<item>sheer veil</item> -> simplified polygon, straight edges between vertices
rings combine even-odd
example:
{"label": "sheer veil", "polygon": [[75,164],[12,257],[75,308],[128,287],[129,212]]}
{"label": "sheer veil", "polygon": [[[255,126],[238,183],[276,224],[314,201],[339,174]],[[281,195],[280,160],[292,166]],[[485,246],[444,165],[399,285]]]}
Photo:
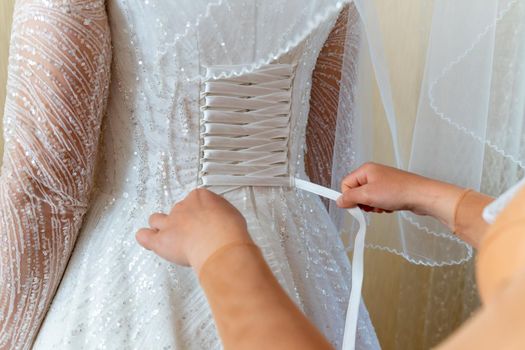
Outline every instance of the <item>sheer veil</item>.
{"label": "sheer veil", "polygon": [[[524,25],[523,2],[508,0],[493,0],[481,3],[473,0],[459,3],[435,2],[425,68],[409,160],[402,159],[397,132],[397,118],[392,99],[388,68],[384,54],[376,16],[372,2],[357,0],[354,3],[359,17],[357,21],[350,19],[345,44],[345,54],[342,72],[333,167],[332,186],[337,187],[345,173],[366,161],[372,160],[373,127],[370,103],[371,85],[377,85],[385,113],[385,122],[390,127],[395,166],[427,176],[497,195],[520,179],[524,163],[523,126],[524,102]],[[433,266],[461,264],[472,258],[472,248],[459,240],[433,219],[403,213],[398,215],[398,233],[380,232],[376,235],[370,234],[367,239],[369,247],[386,250],[402,256],[412,263]],[[337,209],[332,205],[332,211],[339,222]]]}
{"label": "sheer veil", "polygon": [[[154,65],[157,74],[172,78],[173,86],[158,87],[164,93],[169,93],[178,84],[203,79],[206,69],[198,66],[167,71],[162,60],[178,60],[191,50],[199,50],[204,66],[230,65],[227,71],[214,70],[217,77],[240,75],[270,63],[286,61],[286,53],[299,45],[308,45],[308,34],[319,25],[331,29],[344,7],[349,7],[340,70],[338,77],[337,115],[330,184],[337,190],[342,176],[366,161],[374,160],[375,129],[372,103],[375,89],[380,97],[390,135],[394,166],[498,196],[522,176],[524,150],[522,133],[524,108],[524,2],[517,0],[500,0],[448,2],[438,0],[434,2],[428,47],[411,147],[408,157],[401,152],[403,140],[399,139],[398,128],[401,118],[397,115],[391,89],[389,66],[383,47],[381,31],[373,1],[311,1],[307,8],[301,0],[244,3],[240,1],[216,0],[199,10],[193,23],[180,24],[177,34],[167,38],[165,43],[151,43],[163,47]],[[433,220],[402,213],[397,215],[396,222],[388,232],[369,230],[366,246],[401,256],[411,263],[438,269],[445,266],[470,266],[474,250]],[[342,212],[331,203],[330,213],[342,231],[346,226]],[[218,28],[215,16],[236,18],[228,28]],[[156,18],[156,28],[144,28],[143,35],[170,22],[168,10],[165,18]],[[299,165],[292,173],[305,177]],[[292,151],[292,157],[305,151],[303,147]],[[255,14],[257,24],[247,23]],[[465,283],[472,289],[470,276]],[[305,93],[310,94],[310,86],[305,86]],[[218,33],[223,40],[215,40]]]}
{"label": "sheer veil", "polygon": [[[152,42],[152,47],[162,47],[154,62],[148,62],[158,75],[164,76],[168,86],[153,87],[162,96],[170,93],[185,82],[203,81],[207,66],[214,66],[214,78],[245,74],[269,63],[286,61],[288,52],[300,45],[310,45],[308,35],[313,29],[320,27],[331,28],[345,5],[354,8],[348,17],[339,87],[337,124],[335,139],[331,186],[337,188],[342,176],[365,161],[371,159],[371,148],[373,144],[370,102],[372,85],[378,87],[386,117],[385,122],[391,131],[396,166],[406,168],[407,161],[401,158],[397,129],[397,118],[390,87],[388,67],[381,43],[382,39],[373,2],[361,0],[349,1],[311,1],[308,7],[298,0],[267,3],[262,1],[250,3],[236,1],[218,0],[201,5],[175,9],[179,11],[195,11],[194,21],[183,24],[173,24],[166,9],[166,17],[151,19],[156,25],[138,32],[147,37],[150,31],[156,31],[169,25],[175,29],[163,42]],[[371,234],[367,245],[401,255],[413,263],[434,266],[460,263],[469,259],[473,253],[469,247],[431,222],[420,222],[407,215],[399,218],[399,232]],[[491,14],[485,7],[470,15],[476,25],[463,35],[464,41],[457,43],[456,52],[441,39],[451,34],[439,28],[459,17],[454,5],[446,14],[437,2],[434,14],[434,23],[427,67],[427,79],[433,78],[434,70],[444,68],[472,44],[472,40],[497,18],[498,13]],[[422,99],[414,141],[414,151],[410,160],[410,169],[418,171],[424,168],[427,175],[441,176],[429,172],[424,163],[430,158],[418,155],[436,147],[445,155],[458,155],[463,152],[450,152],[441,144],[443,138],[435,137],[425,147],[417,145],[420,139],[428,139],[423,133],[431,123],[436,123],[435,117],[426,115]],[[459,74],[446,72],[430,91],[437,105],[445,100],[460,113],[459,106],[443,96],[447,85],[458,86],[449,77],[460,79]],[[185,62],[184,56],[196,50],[200,53],[202,65],[193,67],[163,64],[164,59]],[[470,173],[457,169],[440,178],[463,184]],[[218,29],[218,18],[236,18],[229,27]],[[458,137],[457,142],[447,142],[448,147],[462,147],[473,143]],[[443,163],[433,162],[434,166],[444,170],[443,164],[450,168],[455,160],[443,158]],[[437,61],[431,58],[433,53],[450,52]],[[336,222],[342,223],[341,213],[332,206]],[[479,55],[467,53],[465,60],[473,60]],[[305,150],[301,149],[292,150],[291,158]],[[303,177],[299,166],[292,173]],[[468,164],[458,160],[464,168],[473,169]],[[470,100],[474,101],[485,96],[471,96]],[[467,120],[480,121],[476,116]],[[229,66],[223,72],[219,66]],[[458,174],[456,178],[450,176],[453,172]],[[148,17],[146,6],[143,15]],[[476,131],[482,127],[476,124]],[[309,86],[304,92],[309,93]]]}
{"label": "sheer veil", "polygon": [[[401,152],[404,140],[399,139],[398,124],[408,119],[397,114],[392,101],[389,66],[383,49],[382,36],[373,2],[354,0],[356,18],[349,19],[342,72],[332,172],[332,186],[336,188],[345,174],[366,161],[374,161],[377,153],[374,147],[385,140],[378,140],[374,122],[373,98],[376,90],[381,100],[384,114],[383,123],[389,126],[392,165],[430,177],[498,196],[522,178],[524,166],[525,75],[525,2],[517,0],[490,0],[481,2],[472,0],[458,2],[434,1],[423,76],[409,154]],[[472,268],[474,251],[470,246],[458,239],[442,225],[433,219],[403,212],[397,215],[394,225],[382,230],[370,230],[367,234],[367,247],[395,254],[416,265],[420,265],[429,270],[429,279],[416,281],[413,276],[405,276],[399,291],[398,300],[414,297],[414,289],[428,290],[427,303],[421,311],[413,311],[413,302],[403,302],[395,308],[402,325],[394,331],[398,347],[406,348],[407,341],[401,340],[422,329],[425,347],[433,346],[454,329],[449,302],[457,304],[462,318],[466,318],[477,304]],[[347,226],[338,209],[332,204],[329,210],[342,231]],[[506,201],[502,200],[496,203],[490,212],[496,213]],[[416,318],[425,326],[417,329],[410,329]],[[372,223],[377,219],[370,217]]]}

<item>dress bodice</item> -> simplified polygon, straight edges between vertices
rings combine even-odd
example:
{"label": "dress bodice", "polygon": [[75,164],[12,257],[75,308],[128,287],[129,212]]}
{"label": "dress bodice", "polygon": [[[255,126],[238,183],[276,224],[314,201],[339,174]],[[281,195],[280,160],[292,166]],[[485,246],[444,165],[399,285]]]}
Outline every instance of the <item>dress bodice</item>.
{"label": "dress bodice", "polygon": [[156,200],[179,198],[198,184],[199,158],[199,140],[202,98],[207,67],[228,66],[221,74],[226,78],[250,73],[267,64],[278,63],[295,65],[291,95],[290,123],[289,164],[291,173],[303,172],[304,137],[309,105],[311,78],[317,56],[340,11],[341,4],[321,2],[271,4],[262,1],[244,2],[229,2],[187,1],[135,2],[120,0],[108,4],[114,51],[110,95],[103,136],[98,186],[105,192],[127,196],[136,194],[141,199],[154,193]]}
{"label": "dress bodice", "polygon": [[[81,229],[66,237],[74,248],[69,259],[69,250],[60,265],[66,267],[63,277],[58,269],[56,275],[60,283],[34,343],[34,349],[150,348],[177,349],[221,349],[207,302],[193,273],[185,268],[170,264],[136,244],[134,234],[137,229],[146,225],[149,213],[167,210],[199,184],[201,165],[203,108],[214,108],[203,94],[211,81],[231,81],[259,74],[270,66],[294,68],[285,74],[290,85],[286,87],[286,98],[277,102],[286,102],[289,112],[286,145],[286,171],[290,176],[304,175],[303,159],[312,75],[318,55],[345,2],[322,0],[251,1],[223,0],[210,1],[198,0],[108,0],[105,5],[97,0],[99,11],[107,10],[111,32],[112,58],[108,103],[102,124],[96,172],[96,188],[91,195],[88,212],[75,222]],[[347,255],[338,233],[318,197],[286,186],[262,187],[241,186],[238,190],[229,192],[224,196],[243,213],[253,240],[260,247],[273,273],[291,298],[336,347],[340,345],[343,336],[345,312],[350,291],[351,273]],[[375,349],[379,347],[365,307],[361,303],[357,336],[358,348]],[[80,18],[80,23],[92,23],[94,19]],[[216,76],[209,77],[208,71],[216,71]],[[93,150],[83,157],[94,156]],[[242,96],[247,96],[241,83]]]}

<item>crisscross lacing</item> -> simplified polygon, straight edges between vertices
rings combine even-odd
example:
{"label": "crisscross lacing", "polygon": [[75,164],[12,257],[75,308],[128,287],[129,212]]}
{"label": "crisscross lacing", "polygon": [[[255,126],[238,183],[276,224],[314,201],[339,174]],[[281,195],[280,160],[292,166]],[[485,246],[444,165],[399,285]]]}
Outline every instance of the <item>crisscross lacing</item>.
{"label": "crisscross lacing", "polygon": [[[207,68],[207,78],[204,82],[204,90],[201,95],[202,101],[200,173],[199,174],[200,185],[214,188],[217,192],[221,193],[244,186],[291,186],[335,200],[340,196],[339,192],[291,176],[289,170],[289,156],[288,147],[290,127],[291,100],[294,66],[289,64],[270,64],[250,73],[235,77],[214,79],[213,76],[221,76],[221,72],[240,67],[218,66]],[[352,208],[347,211],[359,222],[359,228],[354,245],[354,255],[352,269],[352,288],[348,306],[343,343],[343,349],[354,349],[363,276],[363,264],[366,226],[363,214],[358,208]]]}
{"label": "crisscross lacing", "polygon": [[[202,186],[228,186],[232,188],[249,185],[264,186],[291,186],[288,168],[288,141],[290,130],[290,114],[291,94],[294,66],[289,64],[271,64],[251,73],[237,77],[225,79],[211,79],[204,82],[201,128],[201,165],[200,178]],[[207,76],[214,76],[217,71],[226,67],[214,67],[207,70]]]}

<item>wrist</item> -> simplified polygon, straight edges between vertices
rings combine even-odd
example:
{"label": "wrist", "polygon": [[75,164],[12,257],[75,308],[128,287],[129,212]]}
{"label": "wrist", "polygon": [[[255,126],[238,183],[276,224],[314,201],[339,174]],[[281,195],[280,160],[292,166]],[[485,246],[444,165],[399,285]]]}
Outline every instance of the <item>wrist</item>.
{"label": "wrist", "polygon": [[408,196],[408,209],[418,215],[424,215],[435,216],[435,206],[441,196],[443,195],[442,188],[445,183],[422,176],[413,174],[413,178],[409,179],[410,186],[407,187],[411,189]]}
{"label": "wrist", "polygon": [[190,265],[198,275],[198,273],[203,265],[210,257],[223,248],[232,244],[241,243],[249,243],[254,244],[246,229],[240,229],[227,232],[223,232],[212,236],[208,235],[205,239],[201,240],[188,249],[189,252],[188,257],[188,261]]}
{"label": "wrist", "polygon": [[[193,268],[200,281],[204,270],[209,269],[208,266],[216,264],[217,260],[222,260],[223,256],[231,254],[231,251],[236,249],[257,251],[256,252],[262,255],[260,249],[254,242],[250,240],[251,241],[241,241],[231,242],[223,246],[214,252],[204,260],[200,266]],[[218,264],[221,265],[220,261]]]}
{"label": "wrist", "polygon": [[458,201],[465,192],[464,188],[440,181],[428,179],[424,189],[420,191],[421,214],[431,216],[438,220],[447,226],[449,229],[454,230],[454,225],[456,208]]}

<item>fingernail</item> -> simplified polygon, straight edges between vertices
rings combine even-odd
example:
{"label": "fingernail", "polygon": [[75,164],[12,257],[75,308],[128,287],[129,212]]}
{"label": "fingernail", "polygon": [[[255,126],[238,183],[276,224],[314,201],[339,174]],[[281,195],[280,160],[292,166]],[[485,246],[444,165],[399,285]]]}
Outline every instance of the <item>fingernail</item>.
{"label": "fingernail", "polygon": [[339,206],[341,206],[343,202],[343,198],[342,198],[343,196],[342,195],[338,197],[336,201],[336,204]]}

